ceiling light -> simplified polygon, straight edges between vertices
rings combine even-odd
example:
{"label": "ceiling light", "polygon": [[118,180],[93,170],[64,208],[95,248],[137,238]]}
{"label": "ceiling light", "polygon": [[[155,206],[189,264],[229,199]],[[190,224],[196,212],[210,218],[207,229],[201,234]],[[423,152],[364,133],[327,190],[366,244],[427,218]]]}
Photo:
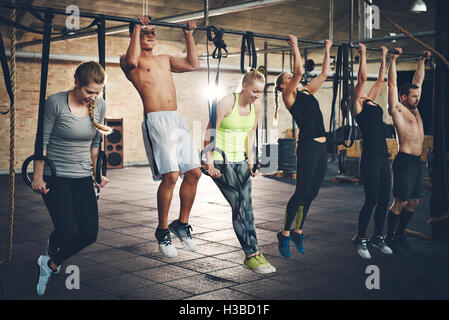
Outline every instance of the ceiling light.
{"label": "ceiling light", "polygon": [[424,12],[428,11],[427,10],[427,7],[424,1],[422,0],[415,0],[414,2],[413,0],[410,11],[417,13]]}

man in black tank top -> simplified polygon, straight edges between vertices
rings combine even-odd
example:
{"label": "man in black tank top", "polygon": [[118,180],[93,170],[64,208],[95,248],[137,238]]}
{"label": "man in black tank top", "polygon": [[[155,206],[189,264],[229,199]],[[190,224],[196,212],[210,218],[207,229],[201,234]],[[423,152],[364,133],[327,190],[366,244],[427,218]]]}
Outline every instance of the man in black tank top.
{"label": "man in black tank top", "polygon": [[[363,91],[367,79],[366,68],[366,49],[364,45],[360,43],[359,47],[360,61],[357,86],[355,87],[354,108],[357,123],[363,135],[360,169],[362,176],[365,193],[365,202],[359,214],[358,227],[358,234],[353,238],[353,242],[361,258],[368,259],[372,259],[368,247],[368,243],[377,248],[384,254],[391,254],[392,250],[385,244],[383,234],[383,227],[390,198],[391,188],[391,174],[388,150],[385,138],[385,125],[383,121],[383,111],[381,107],[374,102],[380,93],[384,84],[386,64],[387,48],[382,47],[382,58],[378,78],[366,96]],[[368,242],[366,234],[370,219],[375,208],[375,219],[374,234]]]}

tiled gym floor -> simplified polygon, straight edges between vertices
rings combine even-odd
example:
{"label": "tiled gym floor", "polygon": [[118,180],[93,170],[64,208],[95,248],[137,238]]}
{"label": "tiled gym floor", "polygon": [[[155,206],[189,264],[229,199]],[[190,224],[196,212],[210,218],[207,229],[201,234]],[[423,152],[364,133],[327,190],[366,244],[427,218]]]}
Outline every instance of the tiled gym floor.
{"label": "tiled gym floor", "polygon": [[[158,184],[152,181],[149,167],[136,167],[108,171],[110,183],[101,193],[100,204],[100,230],[97,242],[65,263],[60,274],[51,282],[44,297],[38,297],[35,292],[38,271],[36,261],[38,256],[44,252],[49,233],[52,229],[51,221],[40,196],[25,187],[19,174],[17,178],[13,255],[12,260],[8,265],[0,266],[0,299],[188,299],[229,300],[286,299],[449,299],[449,244],[434,244],[415,238],[409,238],[413,248],[388,257],[372,250],[373,259],[368,261],[358,257],[351,242],[357,227],[358,212],[364,200],[363,186],[334,184],[329,180],[335,173],[335,164],[330,163],[326,180],[318,196],[312,205],[305,226],[307,238],[305,256],[298,253],[292,245],[292,257],[288,259],[281,257],[277,250],[276,232],[281,228],[286,203],[294,189],[293,180],[275,179],[259,176],[253,180],[253,201],[259,245],[266,258],[277,268],[277,272],[266,276],[255,274],[241,267],[244,256],[232,228],[230,208],[214,183],[206,175],[201,178],[190,221],[198,249],[195,253],[184,250],[176,237],[173,241],[178,249],[178,256],[172,259],[164,258],[158,251],[154,236],[157,224],[156,195]],[[8,176],[0,176],[2,187],[0,191],[0,253],[3,258],[7,224],[8,190]],[[412,229],[430,236],[430,227],[426,225],[430,194],[426,191],[410,225]],[[65,283],[68,276],[65,271],[69,264],[79,267],[81,284],[80,290],[68,290]],[[380,289],[368,290],[365,285],[368,276],[365,272],[368,265],[379,266]],[[177,218],[179,208],[178,183],[170,211],[170,221]]]}

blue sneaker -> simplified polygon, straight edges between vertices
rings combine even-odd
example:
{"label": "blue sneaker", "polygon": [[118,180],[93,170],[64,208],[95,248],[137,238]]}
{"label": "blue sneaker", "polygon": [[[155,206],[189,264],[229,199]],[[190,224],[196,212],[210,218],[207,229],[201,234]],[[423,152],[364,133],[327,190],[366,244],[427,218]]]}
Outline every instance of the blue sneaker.
{"label": "blue sneaker", "polygon": [[306,240],[305,236],[303,234],[299,234],[297,233],[293,230],[291,230],[291,239],[298,251],[302,254],[305,254],[304,243]]}
{"label": "blue sneaker", "polygon": [[58,270],[57,271],[53,271],[48,265],[48,261],[50,260],[50,257],[46,255],[41,255],[38,259],[39,271],[40,271],[38,283],[36,288],[37,290],[37,294],[40,296],[44,295],[48,282],[53,275],[58,273],[60,270],[60,266],[58,266]]}
{"label": "blue sneaker", "polygon": [[281,255],[288,258],[289,256],[290,258],[290,248],[289,244],[290,240],[290,236],[288,237],[283,236],[281,231],[280,233],[277,233],[277,237],[279,242],[278,248]]}

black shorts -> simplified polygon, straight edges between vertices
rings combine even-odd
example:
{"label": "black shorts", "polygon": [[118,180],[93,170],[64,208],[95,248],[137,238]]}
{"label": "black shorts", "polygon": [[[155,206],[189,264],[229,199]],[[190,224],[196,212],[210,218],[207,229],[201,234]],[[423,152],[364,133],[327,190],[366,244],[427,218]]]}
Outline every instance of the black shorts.
{"label": "black shorts", "polygon": [[392,167],[393,171],[393,194],[394,198],[399,198],[403,202],[412,199],[419,199],[422,191],[423,173],[422,163],[419,156],[412,155],[401,152],[399,152],[393,161]]}

